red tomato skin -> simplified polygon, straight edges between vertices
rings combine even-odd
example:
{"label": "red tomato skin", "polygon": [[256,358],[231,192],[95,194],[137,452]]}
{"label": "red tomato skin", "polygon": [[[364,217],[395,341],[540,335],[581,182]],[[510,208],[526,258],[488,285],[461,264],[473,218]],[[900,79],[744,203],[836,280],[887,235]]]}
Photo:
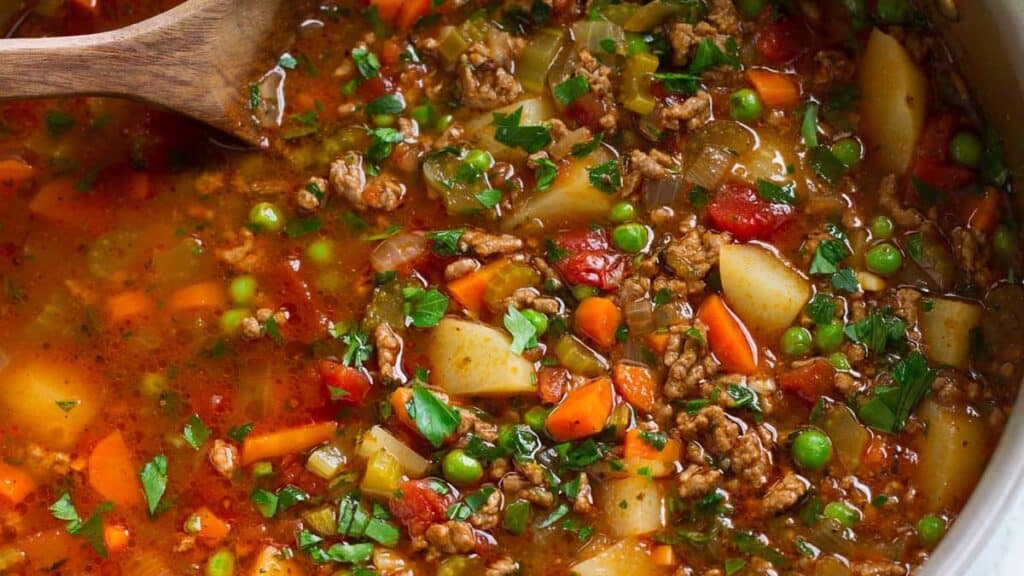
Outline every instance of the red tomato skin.
{"label": "red tomato skin", "polygon": [[399,489],[400,495],[391,498],[388,503],[389,510],[397,521],[404,526],[413,537],[422,535],[430,525],[445,521],[449,500],[446,496],[436,493],[425,481],[410,480],[402,483]]}
{"label": "red tomato skin", "polygon": [[780,64],[788,62],[794,59],[804,51],[807,43],[806,35],[800,24],[791,18],[786,18],[766,23],[757,36],[756,44],[757,50],[761,57],[769,63]]}
{"label": "red tomato skin", "polygon": [[707,205],[706,212],[709,222],[717,229],[730,232],[739,240],[766,239],[787,222],[793,214],[793,207],[783,204],[774,204],[761,199],[753,186],[746,184],[730,183],[721,187],[712,202]]}
{"label": "red tomato skin", "polygon": [[[362,405],[371,387],[370,379],[361,371],[332,360],[322,360],[319,364],[318,369],[321,380],[324,384],[329,397],[340,403],[354,405]],[[346,394],[340,395],[331,389],[344,391]]]}
{"label": "red tomato skin", "polygon": [[786,392],[792,394],[809,403],[813,404],[822,396],[826,395],[832,391],[836,370],[827,360],[818,360],[804,365],[781,374],[778,381],[781,389]]}
{"label": "red tomato skin", "polygon": [[565,281],[574,285],[582,284],[608,291],[617,290],[621,282],[629,274],[629,262],[623,255],[611,249],[606,236],[603,230],[579,229],[562,233],[556,241],[558,247],[570,253],[568,256],[554,263],[555,268],[561,273]]}

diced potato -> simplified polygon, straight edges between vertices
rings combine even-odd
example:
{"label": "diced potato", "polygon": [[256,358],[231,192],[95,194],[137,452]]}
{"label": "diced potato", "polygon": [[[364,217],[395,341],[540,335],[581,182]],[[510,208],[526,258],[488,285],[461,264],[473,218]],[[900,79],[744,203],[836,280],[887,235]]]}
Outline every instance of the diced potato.
{"label": "diced potato", "polygon": [[790,326],[806,304],[810,296],[810,286],[807,280],[776,255],[759,246],[731,244],[722,247],[719,260],[720,273],[724,296],[730,306],[749,328],[761,335],[775,335]]}
{"label": "diced potato", "polygon": [[916,473],[916,483],[930,510],[958,509],[966,500],[980,476],[992,448],[984,421],[961,408],[942,407],[932,400],[925,400],[919,411],[919,416],[928,424],[919,453],[919,462]]}
{"label": "diced potato", "polygon": [[933,362],[963,369],[967,367],[970,359],[971,332],[980,325],[983,308],[975,303],[962,300],[928,297],[922,300],[919,320],[926,357]]}
{"label": "diced potato", "polygon": [[634,538],[627,538],[603,550],[590,558],[572,566],[571,573],[577,576],[620,576],[624,574],[635,576],[657,576],[668,573],[671,568],[660,567],[653,562],[650,553],[650,546]]}
{"label": "diced potato", "polygon": [[859,83],[861,91],[861,130],[869,144],[869,156],[873,156],[885,170],[902,175],[907,170],[925,119],[928,88],[927,81],[923,73],[911,59],[899,41],[876,28],[871,34],[859,68]]}
{"label": "diced potato", "polygon": [[665,513],[664,498],[660,485],[651,479],[643,476],[634,476],[625,478],[605,480],[598,485],[597,498],[600,508],[606,512],[609,528],[613,536],[620,537],[638,536],[651,533],[661,529],[665,526]]}
{"label": "diced potato", "polygon": [[464,125],[466,135],[479,147],[489,151],[495,158],[507,160],[521,159],[526,157],[526,153],[522,149],[505,146],[494,139],[495,129],[493,123],[493,113],[510,114],[522,106],[523,110],[520,120],[520,126],[537,125],[550,119],[556,114],[551,102],[544,98],[529,98],[495,110],[487,112],[469,120]]}
{"label": "diced potato", "polygon": [[578,159],[574,158],[569,160],[569,166],[561,171],[551,187],[545,191],[536,193],[530,197],[503,222],[503,228],[511,230],[531,220],[539,220],[547,224],[554,224],[572,221],[583,222],[590,222],[605,216],[618,197],[613,194],[608,194],[593,187],[587,170],[612,158],[605,150],[599,149],[587,157]]}
{"label": "diced potato", "polygon": [[486,325],[452,318],[445,318],[440,322],[431,335],[427,353],[432,368],[431,380],[453,395],[493,396],[497,395],[534,394],[536,389],[534,368],[531,363],[511,350],[511,338],[503,332]]}
{"label": "diced potato", "polygon": [[361,457],[369,459],[376,453],[382,449],[387,451],[396,458],[403,472],[410,477],[417,478],[424,476],[430,468],[430,462],[421,456],[415,451],[381,426],[374,426],[363,435],[358,450]]}
{"label": "diced potato", "polygon": [[274,546],[266,546],[260,551],[252,568],[249,572],[249,576],[305,576],[305,572],[297,562],[289,555],[285,551]]}
{"label": "diced potato", "polygon": [[402,471],[397,458],[385,449],[380,449],[370,457],[360,486],[363,492],[368,494],[389,497],[397,490],[402,480]]}
{"label": "diced potato", "polygon": [[94,419],[100,407],[100,396],[98,388],[73,364],[62,362],[33,361],[25,364],[13,365],[0,376],[0,411],[7,422],[18,427],[32,440],[56,450],[67,450],[74,447],[83,431]]}

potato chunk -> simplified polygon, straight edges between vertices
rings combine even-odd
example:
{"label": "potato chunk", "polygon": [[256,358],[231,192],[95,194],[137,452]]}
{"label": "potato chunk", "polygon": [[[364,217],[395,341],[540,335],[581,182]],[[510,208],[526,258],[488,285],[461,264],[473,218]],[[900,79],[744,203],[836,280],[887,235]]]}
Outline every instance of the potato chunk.
{"label": "potato chunk", "polygon": [[431,380],[453,395],[491,396],[535,393],[536,388],[533,365],[510,348],[511,338],[502,331],[482,324],[446,317],[440,322],[431,335],[427,353],[432,369]]}
{"label": "potato chunk", "polygon": [[56,450],[67,450],[74,447],[85,428],[92,422],[99,410],[100,400],[98,390],[74,364],[39,360],[11,366],[0,378],[0,413],[5,414],[8,422],[23,431],[29,439]]}
{"label": "potato chunk", "polygon": [[810,297],[810,286],[807,280],[776,255],[759,246],[734,244],[723,246],[720,252],[719,265],[723,291],[726,301],[750,329],[763,336],[776,335],[791,325]]}

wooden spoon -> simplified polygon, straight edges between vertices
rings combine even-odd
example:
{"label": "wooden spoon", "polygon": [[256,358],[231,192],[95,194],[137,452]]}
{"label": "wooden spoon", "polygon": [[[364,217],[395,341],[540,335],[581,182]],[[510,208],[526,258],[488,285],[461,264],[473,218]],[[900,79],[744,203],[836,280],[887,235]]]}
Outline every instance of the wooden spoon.
{"label": "wooden spoon", "polygon": [[0,40],[0,100],[85,95],[125,97],[168,108],[224,131],[251,145],[267,146],[267,142],[252,119],[246,85],[259,76],[259,68],[274,62],[275,50],[286,46],[295,27],[294,0],[190,0],[171,10],[126,28],[90,35],[28,39]]}

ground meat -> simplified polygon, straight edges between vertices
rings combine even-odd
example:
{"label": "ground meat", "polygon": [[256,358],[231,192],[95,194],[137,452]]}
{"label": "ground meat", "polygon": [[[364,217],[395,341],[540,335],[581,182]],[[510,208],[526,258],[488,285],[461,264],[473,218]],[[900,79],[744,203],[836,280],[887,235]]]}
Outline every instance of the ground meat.
{"label": "ground meat", "polygon": [[722,480],[722,474],[719,470],[700,464],[692,464],[685,469],[678,477],[679,486],[678,491],[679,496],[684,499],[695,498],[701,497],[709,493],[720,485]]}
{"label": "ground meat", "polygon": [[433,143],[433,147],[435,150],[454,145],[462,141],[465,137],[465,131],[461,124],[454,122],[449,125]]}
{"label": "ground meat", "polygon": [[562,308],[562,304],[557,298],[541,296],[535,288],[523,287],[515,290],[511,296],[506,299],[506,305],[512,305],[519,309],[531,308],[539,312],[550,315],[558,314]]}
{"label": "ground meat", "polygon": [[573,503],[573,510],[577,513],[586,514],[591,513],[594,509],[591,486],[590,485],[588,476],[585,472],[580,474],[579,481],[578,491]]}
{"label": "ground meat", "polygon": [[664,253],[665,262],[675,273],[678,279],[685,281],[686,285],[685,293],[692,294],[703,291],[705,287],[704,279],[713,267],[717,264],[721,246],[731,243],[733,237],[728,233],[718,233],[710,231],[689,221],[684,221],[680,226],[680,237],[670,242]]}
{"label": "ground meat", "polygon": [[482,530],[490,530],[498,525],[503,497],[502,492],[494,489],[483,506],[470,516],[469,521],[476,528]]}
{"label": "ground meat", "polygon": [[739,24],[740,20],[739,15],[732,0],[710,0],[707,2],[708,10],[706,20],[714,26],[719,33],[729,35],[733,35],[739,33]]}
{"label": "ground meat", "polygon": [[447,265],[444,272],[446,281],[451,281],[467,275],[479,269],[480,265],[475,259],[469,258],[462,258]]}
{"label": "ground meat", "polygon": [[476,538],[473,528],[468,522],[458,521],[448,521],[443,523],[435,524],[428,527],[424,535],[427,552],[426,556],[429,562],[435,560],[443,555],[463,554],[471,552],[476,548]]}
{"label": "ground meat", "polygon": [[558,160],[569,156],[572,152],[574,146],[586,144],[592,140],[593,136],[589,128],[585,127],[581,127],[574,130],[569,130],[567,126],[559,119],[550,120],[552,141],[547,150],[550,155],[553,159]]}
{"label": "ground meat", "polygon": [[744,480],[744,485],[760,488],[767,483],[771,465],[771,457],[756,429],[743,432],[739,425],[729,417],[720,406],[710,406],[702,409],[694,415],[684,411],[676,415],[676,427],[672,432],[686,441],[701,442],[706,450],[721,459],[722,465]]}
{"label": "ground meat", "polygon": [[855,562],[851,564],[851,571],[854,576],[905,576],[909,573],[906,567],[902,564],[892,562],[874,561],[865,561],[863,562]]}
{"label": "ground meat", "polygon": [[295,200],[300,210],[306,213],[315,213],[325,203],[327,191],[329,190],[328,183],[325,179],[318,177],[311,177],[303,187],[296,192]]}
{"label": "ground meat", "polygon": [[287,323],[288,319],[288,313],[283,310],[273,310],[269,308],[261,308],[257,310],[255,315],[244,318],[241,323],[241,336],[247,340],[256,340],[263,337],[267,332],[267,323],[272,319],[278,327]]}
{"label": "ground meat", "polygon": [[737,442],[736,448],[730,455],[731,463],[730,468],[735,473],[747,484],[759,488],[765,485],[768,481],[771,468],[771,453],[765,448],[760,436],[755,431],[749,431],[741,436]]}
{"label": "ground meat", "polygon": [[458,242],[458,249],[463,252],[471,252],[483,257],[498,254],[508,254],[521,250],[523,243],[521,239],[515,236],[504,234],[492,234],[475,230],[467,230],[461,236]]}
{"label": "ground meat", "polygon": [[905,321],[907,325],[912,327],[916,325],[918,320],[918,308],[921,298],[921,294],[918,290],[910,288],[899,288],[896,292],[896,301],[893,310],[894,314]]}
{"label": "ground meat", "polygon": [[374,337],[377,354],[377,361],[380,373],[386,380],[402,382],[406,379],[401,366],[401,359],[403,347],[403,340],[388,323],[382,322],[374,329]]}
{"label": "ground meat", "polygon": [[954,256],[959,264],[960,269],[975,285],[985,287],[989,286],[994,278],[994,274],[989,265],[991,257],[991,251],[989,243],[984,233],[974,228],[966,227],[958,227],[952,230],[951,235]]}
{"label": "ground meat", "polygon": [[739,32],[739,17],[732,0],[711,0],[708,4],[708,11],[706,20],[695,24],[683,23],[677,23],[668,27],[668,36],[673,49],[674,60],[678,64],[684,64],[689,61],[692,50],[701,42],[706,39],[713,39],[720,49],[727,50],[726,44],[729,37]]}
{"label": "ground meat", "polygon": [[681,102],[677,101],[665,104],[660,104],[654,112],[656,125],[660,130],[680,131],[684,125],[687,130],[693,131],[710,121],[712,101],[710,95],[705,91],[701,90],[694,95]]}
{"label": "ground meat", "polygon": [[651,179],[664,179],[673,171],[678,170],[678,165],[670,155],[653,147],[649,152],[645,153],[638,149],[634,149],[631,153],[630,158],[630,167],[638,171],[644,178]]}
{"label": "ground meat", "polygon": [[357,153],[350,153],[330,164],[330,181],[334,191],[348,200],[356,208],[360,210],[371,208],[390,212],[396,209],[404,199],[406,191],[405,185],[391,175],[383,174],[367,182],[362,162],[362,156]]}
{"label": "ground meat", "polygon": [[[711,377],[718,373],[720,366],[704,343],[706,339],[707,329],[700,320],[695,320],[692,325],[678,325],[671,328],[667,346],[663,359],[663,364],[669,368],[663,391],[664,395],[670,399],[705,396],[702,386]],[[704,338],[704,342],[688,333],[692,329],[696,329]]]}
{"label": "ground meat", "polygon": [[532,263],[537,270],[541,272],[545,280],[545,285],[550,286],[552,290],[557,290],[561,288],[563,284],[558,274],[550,264],[542,257],[536,257],[532,259]]}
{"label": "ground meat", "polygon": [[826,86],[835,83],[847,83],[851,81],[856,70],[855,64],[844,52],[837,50],[821,50],[815,54],[815,67],[812,78],[813,82],[820,86]]}
{"label": "ground meat", "polygon": [[810,483],[804,478],[792,472],[788,472],[781,480],[769,487],[761,503],[762,513],[766,516],[773,516],[791,508],[807,493]]}
{"label": "ground meat", "polygon": [[923,217],[918,211],[912,208],[905,208],[897,193],[897,179],[895,175],[889,175],[882,179],[879,185],[878,194],[878,201],[880,206],[890,214],[897,225],[906,228],[917,228],[923,221]]}
{"label": "ground meat", "polygon": [[955,406],[975,401],[981,396],[981,387],[975,380],[953,369],[940,369],[932,385],[933,394],[937,402],[946,406]]}
{"label": "ground meat", "polygon": [[238,452],[235,446],[220,439],[216,439],[209,451],[208,456],[211,464],[216,471],[226,478],[230,478],[234,472],[236,464],[238,461]]}
{"label": "ground meat", "polygon": [[519,563],[508,557],[503,557],[489,564],[483,576],[514,576],[519,574],[520,568]]}
{"label": "ground meat", "polygon": [[501,488],[507,499],[511,501],[523,499],[546,508],[553,505],[555,498],[546,486],[544,470],[539,464],[532,462],[521,464],[515,462],[517,471],[505,475],[501,483]]}
{"label": "ground meat", "polygon": [[493,442],[497,440],[498,434],[498,429],[496,425],[491,422],[483,420],[477,413],[472,410],[459,407],[458,409],[461,419],[458,427],[456,431],[456,435],[461,437],[471,433],[483,440],[489,442]]}
{"label": "ground meat", "polygon": [[598,120],[598,124],[607,131],[613,131],[617,128],[618,120],[618,107],[615,100],[614,87],[611,68],[603,64],[586,49],[579,51],[575,74],[587,78],[591,93],[602,101],[607,112]]}
{"label": "ground meat", "polygon": [[72,461],[69,453],[48,449],[38,444],[30,442],[25,445],[23,451],[19,451],[17,458],[25,468],[31,471],[33,475],[40,477],[49,477],[53,475],[62,476],[69,474],[72,468]]}
{"label": "ground meat", "polygon": [[250,230],[243,228],[236,235],[232,235],[226,240],[234,245],[232,247],[221,249],[216,252],[218,258],[232,269],[239,272],[250,272],[256,268],[260,260],[256,250],[254,234]]}
{"label": "ground meat", "polygon": [[510,36],[502,32],[492,32],[486,40],[472,44],[460,57],[458,78],[461,89],[461,102],[472,109],[489,110],[514,102],[523,92],[523,87],[511,71],[513,56],[513,43]]}

